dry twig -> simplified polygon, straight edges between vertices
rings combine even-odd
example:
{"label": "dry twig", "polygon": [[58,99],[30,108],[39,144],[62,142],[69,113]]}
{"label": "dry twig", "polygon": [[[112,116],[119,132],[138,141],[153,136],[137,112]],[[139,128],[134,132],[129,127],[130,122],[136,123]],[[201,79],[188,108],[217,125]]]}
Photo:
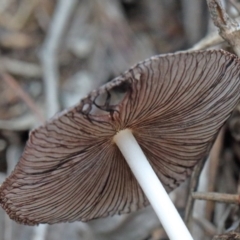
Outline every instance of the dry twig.
{"label": "dry twig", "polygon": [[[223,137],[225,132],[225,128],[223,128],[218,135],[218,136],[211,150],[209,160],[210,160],[209,164],[208,183],[207,191],[210,192],[212,192],[216,190],[215,188],[216,184],[217,174],[219,167],[220,157],[223,146]],[[212,218],[212,214],[214,209],[214,203],[212,202],[207,202],[206,204],[205,215],[207,220],[209,220]]]}
{"label": "dry twig", "polygon": [[194,199],[203,200],[215,201],[225,203],[229,203],[240,204],[240,195],[236,194],[228,194],[212,192],[194,192],[193,191],[192,196]]}
{"label": "dry twig", "polygon": [[216,234],[217,230],[216,228],[211,222],[204,218],[198,217],[199,218],[194,217],[194,221],[201,227],[208,236],[214,236],[212,235]]}
{"label": "dry twig", "polygon": [[30,63],[14,59],[6,58],[8,57],[4,57],[0,59],[0,63],[1,67],[2,70],[11,74],[25,77],[30,78],[36,77],[37,78],[42,76],[42,70],[40,66],[36,64],[32,63]]}
{"label": "dry twig", "polygon": [[58,58],[58,53],[64,32],[65,32],[68,22],[78,0],[59,0],[57,4],[55,12],[52,20],[44,43],[42,48],[41,55],[40,54],[43,69],[44,81],[46,97],[47,113],[47,117],[51,117],[54,114],[59,110],[59,103],[58,99],[59,85]]}
{"label": "dry twig", "polygon": [[202,39],[191,48],[186,51],[190,52],[188,51],[193,51],[205,49],[222,43],[223,41],[224,43],[224,41],[221,36],[220,37],[218,33],[211,33]]}
{"label": "dry twig", "polygon": [[225,11],[220,0],[207,0],[208,5],[211,16],[214,23],[217,27],[219,29],[219,33],[222,37],[224,39],[233,47],[238,56],[240,56],[240,28],[239,23],[235,20],[229,17],[229,16]]}
{"label": "dry twig", "polygon": [[21,2],[20,0],[20,5],[14,17],[12,16],[13,15],[9,16],[9,25],[12,29],[19,30],[23,28],[32,14],[36,6],[38,5],[39,1],[40,0],[30,0],[32,1],[26,0],[22,0]]}
{"label": "dry twig", "polygon": [[[202,170],[207,159],[208,158],[204,159],[196,165],[190,179],[190,182],[189,193],[196,191],[196,190],[198,186],[199,178]],[[191,196],[191,194],[188,195],[188,197],[185,212],[185,217],[184,219],[188,227],[189,227],[192,220],[192,215],[194,200]]]}
{"label": "dry twig", "polygon": [[29,108],[34,114],[38,120],[38,121],[43,122],[44,122],[44,118],[42,114],[38,109],[34,102],[26,92],[25,93],[15,79],[11,76],[5,73],[2,73],[1,76],[2,79],[8,84],[10,88],[12,88],[17,95],[24,101]]}
{"label": "dry twig", "polygon": [[211,240],[240,240],[240,233],[238,232],[232,231],[230,232],[214,236],[215,237]]}
{"label": "dry twig", "polygon": [[21,116],[11,120],[0,120],[0,129],[2,129],[14,131],[20,131],[32,129],[36,124],[36,119],[32,114],[28,114],[28,115]]}

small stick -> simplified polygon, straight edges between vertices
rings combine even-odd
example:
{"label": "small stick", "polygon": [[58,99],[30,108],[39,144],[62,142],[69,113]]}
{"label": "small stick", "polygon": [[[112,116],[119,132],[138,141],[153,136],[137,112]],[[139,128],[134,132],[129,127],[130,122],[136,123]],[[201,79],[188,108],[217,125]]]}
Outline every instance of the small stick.
{"label": "small stick", "polygon": [[39,0],[32,0],[30,1],[26,0],[22,0],[21,2],[20,0],[20,5],[17,10],[17,11],[11,19],[10,17],[9,25],[11,29],[17,30],[21,30],[26,24],[29,19],[33,13],[35,9],[39,3]]}
{"label": "small stick", "polygon": [[40,56],[42,64],[45,89],[46,96],[47,116],[48,118],[53,116],[59,109],[58,93],[59,89],[59,82],[58,59],[58,53],[61,43],[63,39],[63,35],[66,29],[69,20],[77,2],[77,0],[59,0],[56,7],[54,15],[49,28],[47,34],[45,41],[42,47],[42,50]]}
{"label": "small stick", "polygon": [[44,118],[40,111],[39,111],[37,107],[33,101],[27,93],[23,91],[21,87],[13,77],[5,73],[2,73],[1,76],[4,81],[8,84],[10,88],[12,88],[17,95],[24,101],[29,108],[34,114],[41,123],[43,123],[45,119]]}
{"label": "small stick", "polygon": [[4,58],[0,58],[0,64],[2,71],[7,72],[14,75],[26,77],[30,78],[34,77],[38,78],[42,77],[42,71],[41,67],[37,64],[31,63],[9,58],[3,57]]}
{"label": "small stick", "polygon": [[186,51],[190,52],[188,51],[193,51],[205,49],[222,43],[224,42],[224,39],[220,36],[219,35],[217,32],[213,32],[215,33],[211,33],[205,37],[195,44],[194,45],[194,46]]}
{"label": "small stick", "polygon": [[214,225],[214,224],[210,222],[210,221],[205,218],[201,217],[193,217],[194,222],[200,226],[204,231],[206,235],[211,236],[212,236],[217,233],[217,229]]}
{"label": "small stick", "polygon": [[13,119],[9,120],[1,120],[0,118],[0,129],[15,131],[19,131],[28,130],[32,128],[32,127],[36,125],[36,119],[33,115],[29,113],[30,114],[24,114],[23,116],[17,117]]}
{"label": "small stick", "polygon": [[224,39],[233,47],[237,55],[240,56],[240,27],[239,23],[235,20],[229,17],[229,16],[224,9],[220,0],[207,0],[208,5],[210,14],[213,21],[215,25],[219,30],[219,33],[222,37]]}
{"label": "small stick", "polygon": [[194,192],[193,191],[192,196],[194,199],[203,200],[215,201],[223,203],[227,203],[240,204],[240,195],[236,194],[227,194],[223,193],[209,192]]}
{"label": "small stick", "polygon": [[[215,191],[216,182],[218,170],[219,168],[219,164],[221,156],[221,152],[223,148],[223,139],[225,131],[225,128],[222,128],[219,133],[211,150],[209,158],[210,162],[209,160],[208,180],[208,186],[206,190],[206,191],[211,192]],[[205,217],[208,221],[209,220],[211,219],[215,204],[212,202],[207,202],[206,205],[205,213]]]}
{"label": "small stick", "polygon": [[235,231],[231,231],[231,232],[224,233],[219,235],[214,236],[212,240],[236,240],[240,239],[240,233]]}
{"label": "small stick", "polygon": [[[190,193],[197,190],[199,179],[201,173],[206,161],[209,158],[205,158],[196,165],[191,176],[190,180],[189,193]],[[192,214],[194,202],[194,200],[191,195],[192,194],[188,194],[188,197],[186,206],[185,215],[184,219],[187,226],[190,227],[190,224],[192,220]]]}

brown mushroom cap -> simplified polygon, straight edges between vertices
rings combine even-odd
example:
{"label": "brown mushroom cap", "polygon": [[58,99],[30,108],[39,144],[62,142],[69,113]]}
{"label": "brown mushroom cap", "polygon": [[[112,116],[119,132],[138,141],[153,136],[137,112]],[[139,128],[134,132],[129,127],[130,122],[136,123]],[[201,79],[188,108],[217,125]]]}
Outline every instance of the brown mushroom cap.
{"label": "brown mushroom cap", "polygon": [[[6,180],[0,188],[0,202],[11,218],[21,223],[32,225],[40,223],[47,223],[70,222],[78,220],[84,221],[116,214],[128,213],[148,205],[147,200],[121,153],[113,141],[114,135],[121,130],[130,128],[167,191],[174,189],[189,176],[195,164],[207,156],[218,131],[224,123],[238,102],[240,90],[240,68],[239,59],[235,56],[226,52],[213,50],[188,53],[180,53],[156,56],[138,64],[122,75],[91,93],[76,106],[58,115],[39,128],[32,131],[23,154],[13,173]],[[111,104],[111,92],[119,86],[124,86],[126,90],[125,97],[117,104]],[[97,99],[105,94],[107,95],[105,103],[99,106]],[[101,114],[92,114],[92,108],[101,109]]]}

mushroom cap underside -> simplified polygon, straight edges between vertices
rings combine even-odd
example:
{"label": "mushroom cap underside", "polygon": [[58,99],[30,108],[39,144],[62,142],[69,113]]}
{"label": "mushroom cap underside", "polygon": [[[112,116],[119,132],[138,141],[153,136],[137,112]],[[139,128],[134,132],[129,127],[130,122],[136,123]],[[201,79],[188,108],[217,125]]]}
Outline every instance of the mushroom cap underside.
{"label": "mushroom cap underside", "polygon": [[[130,170],[121,153],[113,141],[114,135],[119,131],[127,128],[131,129],[134,135],[167,191],[174,189],[189,176],[196,163],[207,156],[219,130],[227,119],[238,102],[240,90],[239,70],[239,58],[222,50],[212,50],[187,53],[179,53],[155,56],[136,65],[128,71],[96,90],[92,92],[77,105],[55,116],[44,125],[32,131],[23,153],[15,169],[0,187],[0,203],[12,219],[18,222],[30,225],[41,223],[47,223],[70,222],[78,220],[84,221],[116,214],[128,213],[148,205],[148,201]],[[123,98],[118,102],[113,104],[112,97],[120,89],[124,89]]]}

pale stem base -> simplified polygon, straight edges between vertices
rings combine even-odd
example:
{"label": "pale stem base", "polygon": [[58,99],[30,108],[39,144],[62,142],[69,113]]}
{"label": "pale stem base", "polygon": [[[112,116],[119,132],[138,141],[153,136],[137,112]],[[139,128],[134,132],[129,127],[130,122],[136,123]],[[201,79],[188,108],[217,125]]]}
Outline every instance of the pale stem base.
{"label": "pale stem base", "polygon": [[193,240],[193,239],[187,228],[175,207],[164,188],[159,179],[153,170],[142,150],[134,137],[130,129],[125,129],[116,134],[114,141],[119,148],[126,160],[141,187],[159,218],[170,240]]}

